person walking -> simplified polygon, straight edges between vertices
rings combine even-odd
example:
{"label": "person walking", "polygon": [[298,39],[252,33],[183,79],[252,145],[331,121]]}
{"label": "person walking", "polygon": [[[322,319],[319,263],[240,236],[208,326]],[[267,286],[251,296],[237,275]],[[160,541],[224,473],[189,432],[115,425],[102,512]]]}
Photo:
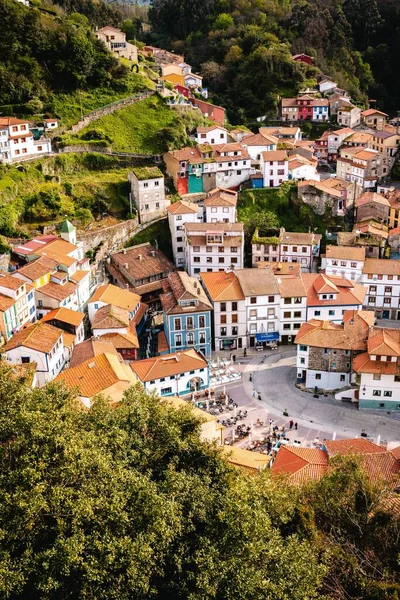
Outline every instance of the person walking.
{"label": "person walking", "polygon": [[292,430],[294,424],[293,420],[290,420],[289,425],[290,430]]}
{"label": "person walking", "polygon": [[245,347],[243,354],[244,357],[247,357],[247,350]]}
{"label": "person walking", "polygon": [[294,425],[296,431],[298,428],[298,426],[297,421]]}

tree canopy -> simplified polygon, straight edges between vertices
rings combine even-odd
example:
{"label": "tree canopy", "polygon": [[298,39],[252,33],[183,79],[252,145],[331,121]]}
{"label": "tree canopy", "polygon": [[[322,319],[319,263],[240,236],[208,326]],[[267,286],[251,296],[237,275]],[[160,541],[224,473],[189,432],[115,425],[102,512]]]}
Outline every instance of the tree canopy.
{"label": "tree canopy", "polygon": [[[398,569],[398,523],[386,510],[376,511],[378,496],[356,464],[346,462],[321,482],[300,490],[270,477],[268,472],[254,478],[230,468],[217,448],[200,440],[200,424],[188,407],[177,411],[136,386],[128,390],[118,408],[112,409],[107,399],[98,398],[90,410],[81,407],[66,388],[52,384],[43,389],[30,390],[12,375],[8,366],[0,365],[0,598],[17,600],[82,598],[93,599],[196,599],[287,600],[354,598],[374,599],[394,598]],[[362,564],[366,556],[375,569],[366,573]],[[368,516],[373,507],[375,517]]]}

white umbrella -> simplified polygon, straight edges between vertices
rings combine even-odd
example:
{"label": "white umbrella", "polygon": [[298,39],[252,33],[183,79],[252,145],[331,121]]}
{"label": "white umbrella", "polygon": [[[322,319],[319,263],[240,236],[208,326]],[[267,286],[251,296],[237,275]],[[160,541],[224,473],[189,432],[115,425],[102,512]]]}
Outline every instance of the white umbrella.
{"label": "white umbrella", "polygon": [[206,399],[206,406],[207,412],[209,409],[209,401],[210,400]]}
{"label": "white umbrella", "polygon": [[234,406],[234,415],[236,418],[237,414],[237,408],[238,407]]}
{"label": "white umbrella", "polygon": [[223,389],[223,394],[226,395],[226,387],[224,384]]}
{"label": "white umbrella", "polygon": [[225,406],[228,406],[228,395],[225,394]]}

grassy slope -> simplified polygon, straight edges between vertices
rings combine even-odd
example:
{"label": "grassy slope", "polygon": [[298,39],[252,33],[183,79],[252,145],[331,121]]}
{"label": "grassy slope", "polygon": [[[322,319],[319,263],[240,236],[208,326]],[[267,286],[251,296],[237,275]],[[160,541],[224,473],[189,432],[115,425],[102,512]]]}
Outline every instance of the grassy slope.
{"label": "grassy slope", "polygon": [[172,261],[173,261],[171,238],[167,219],[162,219],[137,234],[128,240],[125,246],[128,247],[148,242],[154,245],[156,239],[157,241],[159,249]]}
{"label": "grassy slope", "polygon": [[[19,221],[21,230],[35,229],[40,225],[44,225],[43,221],[26,225],[21,224],[24,206],[24,198],[36,192],[47,184],[51,183],[57,186],[61,194],[66,200],[66,205],[72,213],[68,214],[72,219],[74,210],[83,207],[89,207],[94,196],[99,195],[107,198],[110,213],[121,218],[126,216],[129,209],[127,196],[128,192],[127,175],[131,168],[110,157],[100,157],[101,164],[97,164],[96,155],[79,155],[69,154],[44,159],[26,164],[20,167],[12,166],[3,166],[0,172],[0,205],[11,204],[16,207],[20,216]],[[71,186],[72,190],[67,197],[67,188]],[[66,215],[60,215],[61,221]]]}

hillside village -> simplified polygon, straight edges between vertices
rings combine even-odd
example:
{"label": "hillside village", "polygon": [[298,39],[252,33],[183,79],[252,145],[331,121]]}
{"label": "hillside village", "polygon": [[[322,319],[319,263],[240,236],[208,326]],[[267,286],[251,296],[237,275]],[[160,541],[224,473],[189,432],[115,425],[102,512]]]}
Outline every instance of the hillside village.
{"label": "hillside village", "polygon": [[[202,79],[180,55],[153,46],[135,47],[116,27],[106,26],[95,32],[113,54],[136,64],[140,55],[151,59],[158,74],[156,90],[171,111],[196,110],[208,123],[193,130],[189,145],[168,151],[132,168],[126,178],[139,227],[143,230],[160,220],[169,229],[172,261],[160,251],[157,241],[109,248],[100,259],[89,261],[75,224],[67,220],[52,231],[12,244],[10,260],[0,275],[1,352],[6,363],[29,374],[32,388],[54,381],[66,383],[88,408],[97,394],[105,394],[115,406],[129,387],[139,382],[144,389],[179,405],[180,397],[203,409],[205,438],[230,447],[230,461],[254,471],[268,465],[284,473],[292,453],[307,463],[307,448],[295,447],[284,433],[262,447],[266,460],[255,458],[254,424],[236,426],[239,406],[229,400],[229,386],[245,385],[253,364],[235,365],[236,359],[271,355],[279,349],[297,349],[293,388],[317,397],[330,394],[338,402],[347,401],[362,409],[393,413],[400,409],[400,184],[393,175],[398,171],[400,132],[399,120],[372,107],[359,107],[330,77],[321,76],[314,87],[305,89],[295,98],[281,98],[281,111],[274,125],[260,121],[258,131],[228,125],[223,107],[212,104]],[[245,225],[237,216],[244,190],[254,195],[281,190],[296,196],[298,204],[337,226],[317,233],[297,213],[298,225],[293,232],[280,225],[254,226],[247,242]],[[39,123],[4,115],[0,117],[0,163],[14,165],[64,151],[54,137],[61,124],[54,116]],[[321,474],[326,470],[329,456],[342,451],[343,443],[318,445]],[[353,443],[355,451],[367,455],[376,452],[376,440]],[[321,136],[311,140],[303,124],[327,125]],[[308,63],[313,58],[299,53],[292,60]],[[275,432],[271,419],[265,435]],[[387,450],[391,469],[396,461]]]}

